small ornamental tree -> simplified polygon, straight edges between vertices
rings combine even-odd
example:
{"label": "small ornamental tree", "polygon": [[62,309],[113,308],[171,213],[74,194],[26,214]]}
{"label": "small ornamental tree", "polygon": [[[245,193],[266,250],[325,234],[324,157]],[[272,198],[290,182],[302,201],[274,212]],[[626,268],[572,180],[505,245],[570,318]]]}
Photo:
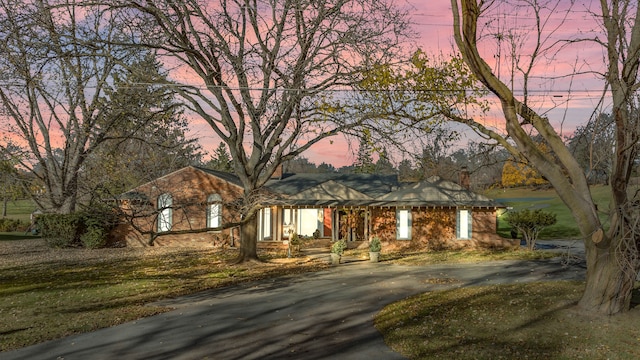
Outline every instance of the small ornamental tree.
{"label": "small ornamental tree", "polygon": [[555,214],[541,210],[540,209],[532,211],[527,209],[519,211],[511,212],[507,214],[506,221],[515,229],[522,233],[528,249],[534,251],[535,243],[540,233],[544,228],[555,224],[557,220]]}

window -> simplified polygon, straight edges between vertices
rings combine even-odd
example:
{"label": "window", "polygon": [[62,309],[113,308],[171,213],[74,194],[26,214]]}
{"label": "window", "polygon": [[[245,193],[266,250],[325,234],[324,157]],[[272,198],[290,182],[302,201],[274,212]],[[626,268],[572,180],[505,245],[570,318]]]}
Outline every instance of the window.
{"label": "window", "polygon": [[215,228],[221,226],[222,208],[221,199],[220,195],[216,194],[210,194],[207,199],[207,228]]}
{"label": "window", "polygon": [[299,209],[298,212],[297,230],[297,234],[303,236],[313,236],[316,231],[321,232],[323,223],[323,213],[322,209],[313,208],[311,209]]}
{"label": "window", "polygon": [[262,209],[259,214],[259,226],[260,232],[259,239],[262,240],[269,239],[272,237],[271,230],[271,221],[272,223],[271,214],[271,208],[266,207]]}
{"label": "window", "polygon": [[285,226],[289,226],[293,225],[293,213],[292,209],[286,208],[284,209],[283,210],[283,225]]}
{"label": "window", "polygon": [[471,239],[472,231],[472,220],[471,211],[467,209],[459,209],[457,212],[457,233],[456,235],[458,239]]}
{"label": "window", "polygon": [[397,227],[396,232],[397,236],[396,236],[398,240],[411,240],[411,211],[408,209],[397,209],[396,220]]}
{"label": "window", "polygon": [[294,213],[293,209],[285,208],[282,212],[282,218],[283,232],[284,238],[289,238],[291,234],[297,231],[295,228],[294,219]]}
{"label": "window", "polygon": [[172,226],[172,198],[171,194],[166,193],[159,196],[157,200],[158,216],[157,224],[158,232],[163,232],[170,231]]}

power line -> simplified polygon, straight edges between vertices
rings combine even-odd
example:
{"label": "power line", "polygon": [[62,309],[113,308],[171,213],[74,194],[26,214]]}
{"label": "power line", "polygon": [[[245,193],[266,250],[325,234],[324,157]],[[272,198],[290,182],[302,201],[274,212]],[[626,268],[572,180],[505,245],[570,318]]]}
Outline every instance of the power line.
{"label": "power line", "polygon": [[[426,88],[416,89],[400,89],[346,88],[319,89],[305,88],[269,87],[245,87],[214,85],[212,86],[175,83],[153,83],[138,82],[125,85],[119,84],[116,88],[129,89],[145,89],[149,87],[181,87],[202,90],[216,89],[219,90],[244,91],[264,91],[301,92],[312,92],[316,93],[329,92],[352,92],[356,93],[377,92],[387,92],[391,93],[398,92],[420,92],[455,93],[463,91],[467,92],[478,90],[469,88],[459,89],[430,89]],[[602,88],[586,88],[581,89],[530,89],[526,91],[529,94],[542,94],[550,96],[564,96],[561,94],[586,94],[594,92],[602,92]],[[24,87],[24,84],[16,83],[0,83],[0,87]],[[524,95],[524,90],[517,89],[512,91],[517,95]],[[99,87],[92,84],[92,86],[85,86],[82,88],[93,90]],[[103,86],[99,88],[105,88],[114,89],[110,87]],[[63,82],[57,82],[58,85]]]}

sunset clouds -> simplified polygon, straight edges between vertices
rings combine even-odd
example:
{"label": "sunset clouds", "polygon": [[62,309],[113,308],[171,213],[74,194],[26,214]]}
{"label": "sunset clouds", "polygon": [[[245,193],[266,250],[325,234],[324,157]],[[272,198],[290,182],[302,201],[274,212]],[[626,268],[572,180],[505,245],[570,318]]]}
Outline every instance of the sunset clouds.
{"label": "sunset clouds", "polygon": [[[480,30],[480,50],[500,79],[511,86],[516,96],[525,96],[521,71],[531,71],[527,85],[527,104],[544,116],[563,134],[570,135],[577,126],[586,122],[600,104],[603,88],[601,78],[605,65],[603,49],[593,41],[582,41],[588,39],[602,38],[600,26],[593,13],[599,9],[599,2],[592,0],[577,2],[562,0],[558,1],[546,1],[539,10],[545,29],[540,34],[539,58],[528,68],[527,61],[535,50],[538,39],[532,10],[524,6],[507,5],[505,1],[492,1],[487,9]],[[410,54],[419,48],[435,56],[446,56],[457,52],[452,40],[453,22],[450,0],[402,0],[395,2],[408,12],[416,36],[401,43],[405,48],[404,54]],[[313,146],[301,155],[318,164],[324,162],[338,167],[352,164],[354,158],[346,140],[339,135]],[[205,150],[210,152],[218,146],[224,127],[219,127],[218,135],[202,116],[187,112],[190,124],[190,135],[199,138]],[[194,70],[171,59],[162,58],[171,80],[184,85],[193,85],[195,89],[206,89],[203,78],[195,74]],[[489,127],[500,130],[504,123],[495,99],[489,96],[486,100],[494,104],[493,111],[486,114],[474,114],[479,122]],[[271,24],[265,22],[257,31],[264,32]],[[514,47],[518,62],[512,62],[511,53]],[[251,82],[249,86],[264,87],[259,82]],[[315,81],[319,77],[313,74],[306,81]],[[246,146],[252,146],[249,136],[244,142]],[[238,83],[229,83],[233,87],[238,87]],[[515,4],[526,4],[514,0]]]}
{"label": "sunset clouds", "polygon": [[[481,30],[481,49],[489,60],[495,59],[490,65],[503,81],[512,85],[516,96],[524,97],[524,86],[520,72],[530,70],[527,95],[527,104],[548,119],[562,136],[570,136],[579,125],[586,123],[601,104],[604,84],[602,78],[605,66],[603,48],[593,41],[584,40],[602,38],[601,26],[594,16],[599,9],[599,2],[587,1],[572,5],[570,0],[548,1],[538,10],[544,23],[538,40],[533,10],[524,6],[515,7],[507,5],[504,1],[495,1],[487,10],[487,16]],[[452,40],[453,22],[450,0],[433,0],[429,1],[409,0],[407,4],[417,37],[411,40],[409,51],[420,48],[435,56],[446,55],[457,52]],[[313,147],[304,155],[317,164],[326,162],[338,167],[352,164],[353,158],[345,140],[336,139],[332,145],[327,140]],[[489,127],[500,130],[504,127],[503,117],[496,99],[490,96],[486,100],[493,104],[492,111],[483,115],[477,114],[479,122]],[[515,67],[510,54],[515,45],[520,67],[529,66],[530,55],[534,50],[543,53],[528,69],[516,69],[514,76],[511,70]],[[474,139],[472,133],[462,139]],[[535,49],[539,39],[541,46]],[[607,111],[605,99],[603,111]]]}

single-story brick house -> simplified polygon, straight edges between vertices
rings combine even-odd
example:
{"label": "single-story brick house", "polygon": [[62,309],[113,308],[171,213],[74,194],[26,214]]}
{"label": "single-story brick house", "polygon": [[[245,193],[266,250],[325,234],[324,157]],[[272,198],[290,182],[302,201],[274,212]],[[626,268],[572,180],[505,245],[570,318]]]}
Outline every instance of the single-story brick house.
{"label": "single-story brick house", "polygon": [[[400,247],[409,246],[416,248],[443,246],[488,246],[497,247],[514,246],[512,242],[497,235],[497,212],[504,207],[493,200],[469,190],[464,186],[435,177],[420,182],[402,182],[394,175],[316,173],[312,174],[278,174],[266,184],[265,195],[261,201],[263,206],[258,215],[258,246],[271,246],[284,244],[295,234],[322,244],[341,239],[345,240],[354,248],[376,235],[385,243]],[[236,228],[219,231],[207,231],[207,229],[238,220],[233,203],[242,193],[240,182],[234,175],[197,167],[189,166],[132,190],[121,197],[130,211],[135,201],[143,202],[148,210],[137,219],[137,230],[130,226],[121,227],[120,232],[129,245],[148,244],[148,235],[143,235],[139,230],[153,230],[160,235],[155,240],[156,245],[181,244],[220,244],[237,245],[238,233]],[[468,183],[468,175],[463,173],[462,181]],[[196,229],[198,233],[179,233]],[[170,230],[173,234],[161,235]]]}

